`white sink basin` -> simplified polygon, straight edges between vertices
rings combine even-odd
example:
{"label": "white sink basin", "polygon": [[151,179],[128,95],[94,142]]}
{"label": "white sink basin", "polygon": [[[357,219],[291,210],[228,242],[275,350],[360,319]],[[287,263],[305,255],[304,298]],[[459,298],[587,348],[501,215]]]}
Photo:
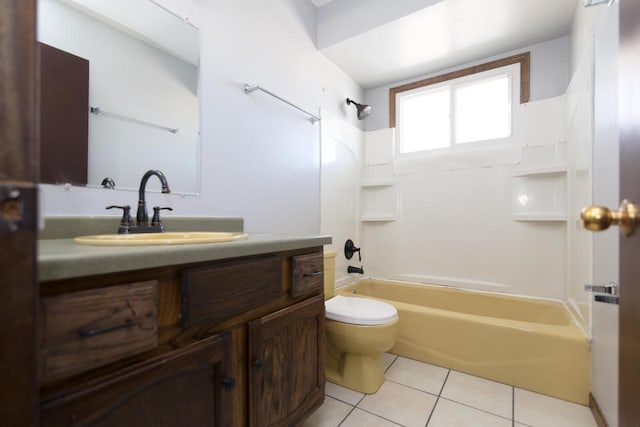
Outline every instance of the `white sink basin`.
{"label": "white sink basin", "polygon": [[113,234],[82,236],[74,239],[75,243],[87,245],[112,246],[132,246],[155,245],[171,245],[190,244],[213,243],[227,242],[237,240],[246,237],[247,233],[229,232],[166,232],[162,233],[121,234]]}

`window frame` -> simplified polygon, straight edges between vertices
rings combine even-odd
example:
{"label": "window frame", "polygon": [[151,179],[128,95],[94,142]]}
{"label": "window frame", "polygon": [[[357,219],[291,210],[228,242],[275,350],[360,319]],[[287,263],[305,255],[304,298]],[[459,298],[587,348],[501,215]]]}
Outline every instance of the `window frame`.
{"label": "window frame", "polygon": [[447,73],[397,86],[389,89],[389,128],[396,128],[396,95],[408,91],[433,85],[499,68],[514,64],[520,64],[520,104],[528,102],[530,97],[530,51],[518,54],[496,60]]}
{"label": "window frame", "polygon": [[[395,137],[395,157],[399,158],[431,155],[430,153],[445,151],[449,153],[455,153],[461,150],[473,150],[477,148],[493,146],[499,146],[512,141],[516,138],[519,131],[519,121],[517,117],[517,112],[519,95],[518,90],[520,74],[518,64],[512,64],[506,66],[451,80],[444,81],[427,87],[420,87],[401,93],[396,96],[398,116]],[[458,118],[456,114],[457,99],[456,92],[458,88],[501,77],[507,77],[509,86],[509,133],[505,136],[494,138],[480,139],[464,142],[456,142],[457,132],[456,128]],[[402,97],[409,98],[423,94],[438,91],[443,88],[447,90],[449,97],[449,107],[448,111],[449,123],[449,136],[448,145],[439,147],[426,147],[422,149],[408,152],[402,150],[403,143],[402,110],[403,106]]]}

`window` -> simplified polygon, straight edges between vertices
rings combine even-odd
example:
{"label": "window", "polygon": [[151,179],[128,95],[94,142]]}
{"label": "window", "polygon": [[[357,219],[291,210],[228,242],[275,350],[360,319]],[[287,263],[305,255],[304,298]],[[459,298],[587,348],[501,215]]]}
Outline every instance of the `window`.
{"label": "window", "polygon": [[505,138],[509,136],[511,132],[511,75],[503,75],[498,77],[464,85],[453,89],[455,104],[454,122],[455,126],[455,144],[494,139]]}
{"label": "window", "polygon": [[[398,153],[404,154],[436,149],[475,142],[502,140],[512,135],[512,107],[519,102],[528,102],[528,64],[529,54],[526,53],[413,83],[390,89],[390,124],[397,127]],[[520,87],[519,95],[514,88]]]}
{"label": "window", "polygon": [[399,120],[399,128],[402,132],[400,148],[401,153],[420,151],[427,149],[443,148],[450,145],[451,132],[450,125],[450,88],[445,88],[400,97]]}

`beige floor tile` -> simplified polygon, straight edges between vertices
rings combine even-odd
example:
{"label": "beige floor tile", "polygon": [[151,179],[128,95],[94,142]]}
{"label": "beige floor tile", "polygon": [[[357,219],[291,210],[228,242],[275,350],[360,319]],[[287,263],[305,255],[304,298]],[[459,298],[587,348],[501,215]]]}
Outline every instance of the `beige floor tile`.
{"label": "beige floor tile", "polygon": [[358,407],[379,416],[405,426],[412,427],[424,427],[427,421],[436,400],[436,396],[399,384],[389,381],[385,381],[377,393],[365,396],[363,400],[358,404]]}
{"label": "beige floor tile", "polygon": [[347,403],[354,406],[364,397],[364,394],[341,386],[330,382],[326,382],[325,391],[326,395],[330,396],[334,398]]}
{"label": "beige floor tile", "polygon": [[505,418],[512,419],[513,395],[513,387],[455,371],[451,371],[447,379],[443,390],[441,396],[446,398]]}
{"label": "beige floor tile", "polygon": [[437,403],[428,425],[428,427],[467,427],[471,426],[476,427],[511,427],[513,422],[509,419],[502,418],[495,415],[453,402],[443,398],[440,398]]}
{"label": "beige floor tile", "polygon": [[390,353],[383,353],[381,356],[381,360],[383,368],[386,371],[392,363],[396,360],[398,356],[395,355]]}
{"label": "beige floor tile", "polygon": [[341,425],[340,427],[360,427],[364,426],[369,427],[395,427],[399,425],[397,424],[369,413],[360,409],[356,408],[347,418]]}
{"label": "beige floor tile", "polygon": [[306,421],[303,425],[303,427],[337,427],[347,416],[353,407],[330,397],[326,396],[323,405],[314,412]]}
{"label": "beige floor tile", "polygon": [[443,384],[447,375],[448,370],[444,368],[413,360],[401,357],[399,357],[388,370],[385,375],[386,379],[390,380],[437,395],[440,393]]}
{"label": "beige floor tile", "polygon": [[589,408],[584,406],[516,388],[514,399],[514,420],[534,427],[596,427],[597,425]]}

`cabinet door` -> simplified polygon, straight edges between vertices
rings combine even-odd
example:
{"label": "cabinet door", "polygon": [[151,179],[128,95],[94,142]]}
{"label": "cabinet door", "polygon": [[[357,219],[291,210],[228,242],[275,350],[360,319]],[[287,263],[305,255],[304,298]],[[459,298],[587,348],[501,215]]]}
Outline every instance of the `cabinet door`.
{"label": "cabinet door", "polygon": [[324,298],[320,295],[253,321],[249,325],[249,390],[250,422],[252,427],[298,425],[315,409],[320,406],[324,398],[325,377],[324,372]]}
{"label": "cabinet door", "polygon": [[40,182],[49,183],[70,183],[78,185],[87,185],[88,169],[88,143],[89,121],[88,117],[90,64],[88,60],[43,43],[38,43],[40,58]]}
{"label": "cabinet door", "polygon": [[105,377],[66,393],[52,397],[42,404],[41,415],[42,426],[100,426],[153,427],[214,426],[225,426],[234,425],[229,416],[232,412],[229,408],[233,393],[240,388],[235,386],[235,379],[226,376],[230,333],[224,333],[180,350],[122,370],[115,374]]}

